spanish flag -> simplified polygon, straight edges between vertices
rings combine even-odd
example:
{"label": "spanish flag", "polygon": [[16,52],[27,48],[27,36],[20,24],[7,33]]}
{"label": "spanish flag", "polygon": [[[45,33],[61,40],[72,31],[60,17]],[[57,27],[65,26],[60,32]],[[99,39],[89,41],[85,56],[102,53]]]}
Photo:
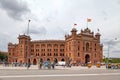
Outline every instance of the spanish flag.
{"label": "spanish flag", "polygon": [[74,26],[77,26],[76,22],[75,24],[74,22]]}
{"label": "spanish flag", "polygon": [[91,22],[91,19],[89,18],[87,18],[87,22]]}

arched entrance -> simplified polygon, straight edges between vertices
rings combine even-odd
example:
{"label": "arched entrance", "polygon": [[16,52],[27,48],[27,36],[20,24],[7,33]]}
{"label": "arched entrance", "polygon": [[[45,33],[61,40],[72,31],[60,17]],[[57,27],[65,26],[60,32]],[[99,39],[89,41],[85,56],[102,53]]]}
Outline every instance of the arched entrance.
{"label": "arched entrance", "polygon": [[58,63],[58,61],[56,57],[54,60],[55,63]]}
{"label": "arched entrance", "polygon": [[28,62],[30,62],[30,59],[28,59]]}
{"label": "arched entrance", "polygon": [[43,60],[44,59],[40,58],[39,62],[43,62]]}
{"label": "arched entrance", "polygon": [[62,57],[61,61],[65,61]]}
{"label": "arched entrance", "polygon": [[36,65],[37,63],[36,59],[33,60],[33,65]]}
{"label": "arched entrance", "polygon": [[90,56],[87,54],[85,57],[85,63],[91,62],[90,61]]}
{"label": "arched entrance", "polygon": [[48,59],[47,57],[47,61],[50,61],[49,57]]}

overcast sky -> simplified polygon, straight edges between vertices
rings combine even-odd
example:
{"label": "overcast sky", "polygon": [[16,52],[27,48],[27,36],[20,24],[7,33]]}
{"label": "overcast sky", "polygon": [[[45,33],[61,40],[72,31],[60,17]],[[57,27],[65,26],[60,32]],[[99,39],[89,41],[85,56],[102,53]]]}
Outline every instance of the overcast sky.
{"label": "overcast sky", "polygon": [[103,55],[107,57],[108,51],[108,41],[110,45],[109,51],[110,53],[110,57],[120,57],[120,9],[120,0],[0,0],[0,50],[5,51],[7,51],[7,46],[9,42],[15,43],[19,43],[17,38],[19,34],[26,34],[28,25],[28,20],[30,19],[31,21],[29,27],[30,35],[33,41],[34,40],[38,40],[43,39],[41,40],[48,39],[60,39],[64,40],[64,35],[66,34],[70,34],[70,32],[75,22],[78,25],[76,27],[79,33],[81,29],[85,29],[86,28],[86,24],[87,18],[89,18],[93,20],[88,24],[88,28],[89,28],[96,33],[98,28],[100,30],[101,38],[101,42],[104,46],[103,50],[104,54]]}

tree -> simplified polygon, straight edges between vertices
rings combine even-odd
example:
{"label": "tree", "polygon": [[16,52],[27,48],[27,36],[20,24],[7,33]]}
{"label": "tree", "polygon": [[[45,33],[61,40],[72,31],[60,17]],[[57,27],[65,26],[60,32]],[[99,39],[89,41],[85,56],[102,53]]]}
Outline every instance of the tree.
{"label": "tree", "polygon": [[110,58],[108,62],[108,58],[104,58],[103,61],[103,62],[108,63],[106,62],[113,63],[120,63],[120,58]]}
{"label": "tree", "polygon": [[3,61],[5,60],[6,62],[8,58],[6,54],[2,54],[0,51],[0,60]]}

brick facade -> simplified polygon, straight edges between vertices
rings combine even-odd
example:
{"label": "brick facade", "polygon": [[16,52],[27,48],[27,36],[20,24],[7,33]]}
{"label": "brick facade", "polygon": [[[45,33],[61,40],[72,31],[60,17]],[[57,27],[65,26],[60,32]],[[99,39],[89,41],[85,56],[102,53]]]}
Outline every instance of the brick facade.
{"label": "brick facade", "polygon": [[67,61],[65,62],[71,61],[71,63],[85,63],[89,62],[93,63],[93,64],[98,62],[102,62],[103,51],[103,47],[100,43],[100,34],[98,33],[94,34],[91,30],[87,28],[83,30],[80,31],[82,32],[77,34],[77,30],[74,28],[73,28],[70,35],[65,35],[65,40],[34,40],[32,41],[30,37],[31,36],[23,35],[19,35],[18,40],[19,40],[18,44],[14,44],[10,43],[8,45],[8,62],[17,62],[26,63],[28,59],[32,64],[37,64],[40,59],[43,59],[41,60],[45,61],[49,59],[52,63],[54,60],[61,61]]}

